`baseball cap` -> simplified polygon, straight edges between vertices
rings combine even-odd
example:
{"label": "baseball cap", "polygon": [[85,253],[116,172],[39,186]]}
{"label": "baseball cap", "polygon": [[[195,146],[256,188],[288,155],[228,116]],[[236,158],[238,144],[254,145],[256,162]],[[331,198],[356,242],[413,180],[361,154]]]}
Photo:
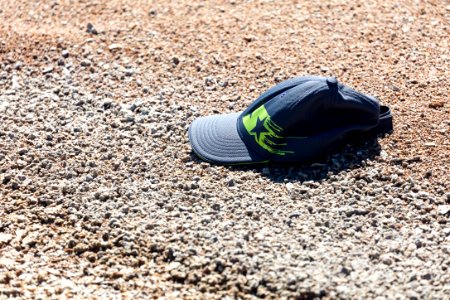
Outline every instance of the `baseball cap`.
{"label": "baseball cap", "polygon": [[385,133],[392,131],[392,115],[389,107],[381,105],[375,97],[363,94],[339,82],[333,77],[306,76],[286,80],[268,90],[258,97],[247,109],[242,112],[208,116],[198,118],[190,125],[188,135],[193,150],[201,159],[211,163],[230,165],[275,162],[305,162],[326,154],[334,150],[343,144],[349,136],[354,134]]}

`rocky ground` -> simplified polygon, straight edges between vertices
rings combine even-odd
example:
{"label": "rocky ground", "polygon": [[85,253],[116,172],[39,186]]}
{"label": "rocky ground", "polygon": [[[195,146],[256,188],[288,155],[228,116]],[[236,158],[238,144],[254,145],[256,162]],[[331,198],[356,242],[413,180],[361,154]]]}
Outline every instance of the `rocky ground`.
{"label": "rocky ground", "polygon": [[[444,1],[336,1],[180,1],[30,1],[0,0],[0,225],[0,298],[81,298],[100,299],[121,298],[152,299],[356,298],[443,299],[450,295],[450,192],[449,91],[450,81],[449,8]],[[332,76],[360,91],[374,95],[394,110],[394,134],[376,139],[356,141],[335,154],[309,165],[289,166],[222,167],[200,162],[191,152],[186,132],[191,120],[204,115],[242,110],[265,90],[283,79],[306,74]]]}

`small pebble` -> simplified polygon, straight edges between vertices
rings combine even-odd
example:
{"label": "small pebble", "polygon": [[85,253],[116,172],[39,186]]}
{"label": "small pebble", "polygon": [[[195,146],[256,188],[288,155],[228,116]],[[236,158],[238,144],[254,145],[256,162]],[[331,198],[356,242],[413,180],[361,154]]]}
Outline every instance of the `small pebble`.
{"label": "small pebble", "polygon": [[83,59],[80,63],[81,66],[86,67],[90,66],[92,63],[91,61],[87,59]]}

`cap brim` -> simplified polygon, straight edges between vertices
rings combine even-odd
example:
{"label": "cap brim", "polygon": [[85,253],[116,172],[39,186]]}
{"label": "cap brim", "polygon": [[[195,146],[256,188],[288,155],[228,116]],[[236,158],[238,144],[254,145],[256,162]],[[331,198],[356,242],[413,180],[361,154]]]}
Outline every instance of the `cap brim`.
{"label": "cap brim", "polygon": [[262,163],[268,161],[247,147],[241,138],[237,130],[237,121],[240,113],[231,113],[231,114],[207,116],[196,119],[189,127],[189,138],[193,151],[202,159],[211,163],[232,165],[237,164]]}

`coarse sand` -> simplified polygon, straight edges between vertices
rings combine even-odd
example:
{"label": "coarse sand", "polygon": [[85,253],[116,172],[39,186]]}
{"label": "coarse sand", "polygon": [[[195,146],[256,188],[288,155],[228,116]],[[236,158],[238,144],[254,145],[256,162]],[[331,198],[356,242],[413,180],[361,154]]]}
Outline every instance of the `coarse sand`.
{"label": "coarse sand", "polygon": [[[313,1],[142,1],[0,0],[0,298],[43,299],[259,299],[351,299],[448,299],[450,292],[450,37],[450,4],[446,1],[341,1],[335,0]],[[291,166],[266,165],[242,167],[215,166],[201,161],[192,153],[187,136],[188,125],[198,116],[241,111],[266,89],[285,79],[305,75],[333,76],[359,91],[376,96],[384,104],[389,105],[395,117],[393,134],[355,141],[336,152],[311,164]]]}

